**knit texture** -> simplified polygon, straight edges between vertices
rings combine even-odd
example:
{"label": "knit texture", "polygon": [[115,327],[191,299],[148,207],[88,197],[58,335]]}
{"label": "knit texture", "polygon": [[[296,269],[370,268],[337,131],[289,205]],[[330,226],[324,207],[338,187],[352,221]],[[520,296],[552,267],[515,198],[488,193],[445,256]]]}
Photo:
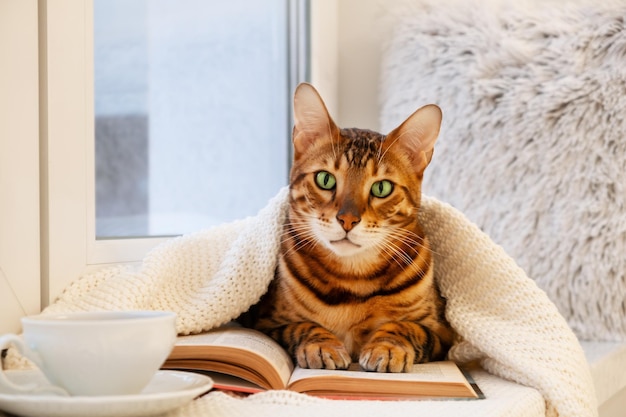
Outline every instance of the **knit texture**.
{"label": "knit texture", "polygon": [[626,223],[623,216],[626,210],[626,132],[624,92],[626,88],[626,2],[581,0],[564,2],[472,0],[415,0],[403,10],[383,62],[382,125],[387,130],[396,125],[419,106],[433,101],[443,109],[443,125],[432,162],[426,173],[423,191],[457,207],[508,252],[553,300],[579,338],[587,340],[626,341]]}
{"label": "knit texture", "polygon": [[[592,380],[583,352],[576,338],[552,302],[507,254],[456,209],[433,198],[424,197],[419,217],[431,241],[435,264],[435,273],[443,295],[448,301],[446,314],[451,324],[463,340],[452,349],[451,358],[459,362],[480,359],[485,369],[494,374],[536,389],[546,398],[547,416],[597,416],[597,407]],[[256,216],[201,232],[174,239],[151,252],[137,271],[121,268],[108,269],[83,277],[68,287],[58,300],[46,309],[45,313],[101,309],[158,309],[175,311],[178,315],[178,331],[183,334],[199,332],[218,326],[236,317],[259,299],[273,277],[289,191],[285,188]],[[266,394],[278,402],[310,401],[295,394],[287,397],[278,392]],[[426,407],[414,404],[415,410]]]}
{"label": "knit texture", "polygon": [[105,268],[75,281],[61,295],[44,313],[93,310],[126,309],[149,309],[173,311],[177,313],[177,329],[180,334],[197,333],[217,327],[237,317],[260,299],[266,291],[275,271],[283,220],[285,216],[287,189],[284,189],[255,216],[173,239],[157,247],[146,256],[138,270],[128,267]]}

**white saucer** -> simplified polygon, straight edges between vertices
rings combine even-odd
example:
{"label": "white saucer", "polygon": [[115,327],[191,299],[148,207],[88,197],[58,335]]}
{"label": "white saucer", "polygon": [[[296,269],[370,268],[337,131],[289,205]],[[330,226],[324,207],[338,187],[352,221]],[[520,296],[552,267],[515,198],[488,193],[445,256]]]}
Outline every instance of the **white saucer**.
{"label": "white saucer", "polygon": [[[148,385],[140,394],[115,396],[86,396],[66,397],[50,395],[10,394],[0,394],[0,410],[20,416],[29,417],[116,417],[120,416],[129,417],[136,417],[149,416],[167,412],[186,404],[198,396],[207,392],[212,388],[213,382],[210,378],[204,375],[189,372],[175,371],[158,371]],[[46,381],[43,376],[38,370],[21,371],[5,371],[5,375],[15,383],[22,384]]]}

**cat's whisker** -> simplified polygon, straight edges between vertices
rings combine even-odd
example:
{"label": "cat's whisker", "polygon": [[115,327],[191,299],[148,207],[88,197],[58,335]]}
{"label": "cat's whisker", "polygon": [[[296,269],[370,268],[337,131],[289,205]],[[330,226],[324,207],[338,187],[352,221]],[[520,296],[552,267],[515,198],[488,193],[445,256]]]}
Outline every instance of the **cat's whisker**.
{"label": "cat's whisker", "polygon": [[411,246],[416,246],[422,249],[431,250],[425,244],[424,246],[423,240],[419,235],[409,230],[404,229],[400,228],[390,228],[386,231],[389,236],[394,238],[402,242]]}
{"label": "cat's whisker", "polygon": [[416,257],[421,260],[425,262],[426,262],[426,258],[424,256],[424,252],[426,251],[432,254],[433,253],[430,248],[418,242],[417,243],[417,244],[410,247],[410,249],[416,253]]}
{"label": "cat's whisker", "polygon": [[291,232],[285,233],[281,236],[281,242],[285,242],[294,241],[294,242],[301,241],[310,240],[314,238],[314,234],[309,231],[305,230],[300,230],[302,231],[296,231],[295,233]]}
{"label": "cat's whisker", "polygon": [[291,248],[284,252],[284,256],[288,256],[303,249],[309,245],[315,246],[317,244],[311,241],[301,241],[299,244],[295,245]]}
{"label": "cat's whisker", "polygon": [[[407,265],[405,266],[411,266],[413,263],[413,258],[404,250],[399,246],[394,243],[390,242],[388,244],[393,248],[395,249],[395,252],[398,257]],[[419,257],[419,252],[417,252],[417,253]]]}
{"label": "cat's whisker", "polygon": [[[395,256],[403,260],[407,264],[411,263],[412,259],[407,253],[397,242],[392,236],[388,235],[381,241],[385,246],[391,249],[394,255]],[[419,253],[418,250],[414,252]]]}
{"label": "cat's whisker", "polygon": [[318,240],[309,222],[302,221],[297,224],[292,222],[288,223],[281,236],[281,244],[289,241],[293,241],[292,245],[285,254],[296,252],[309,246],[313,248],[318,244]]}
{"label": "cat's whisker", "polygon": [[314,240],[310,239],[305,239],[301,240],[286,251],[284,252],[284,256],[287,256],[291,254],[299,251],[302,249],[307,248],[305,247],[310,246],[314,247],[317,243]]}
{"label": "cat's whisker", "polygon": [[330,121],[330,119],[327,123],[328,136],[329,136],[331,143],[331,148],[333,152],[333,156],[335,160],[337,159],[337,155],[335,139],[332,134],[332,129]]}
{"label": "cat's whisker", "polygon": [[311,227],[307,225],[302,225],[300,226],[292,226],[288,228],[281,234],[282,240],[296,239],[300,240],[304,240],[310,237],[314,239],[315,235]]}
{"label": "cat's whisker", "polygon": [[289,249],[288,253],[296,252],[306,248],[313,249],[318,245],[319,241],[312,225],[319,219],[314,214],[298,211],[295,219],[292,218],[286,223],[281,235],[281,242],[286,242],[290,240],[297,242]]}
{"label": "cat's whisker", "polygon": [[385,136],[385,140],[380,141],[380,143],[379,145],[376,159],[378,163],[380,163],[382,159],[382,156],[381,156],[383,145],[386,139],[386,137]]}
{"label": "cat's whisker", "polygon": [[[407,269],[404,267],[409,267],[419,274],[420,268],[415,264],[414,259],[407,251],[403,249],[397,244],[393,242],[393,238],[390,234],[383,242],[383,244],[392,249],[394,257],[402,260],[405,264],[402,269]],[[414,247],[410,247],[411,250],[415,252],[417,258],[426,261],[424,257],[422,252]]]}
{"label": "cat's whisker", "polygon": [[[424,247],[421,241],[422,239],[416,234],[409,231],[405,229],[395,228],[391,228],[386,232],[391,236],[397,238],[397,239],[409,244],[412,246],[417,246]],[[415,236],[415,240],[412,236],[411,235]]]}
{"label": "cat's whisker", "polygon": [[298,229],[305,228],[310,228],[310,222],[306,220],[288,220],[284,225],[283,232],[289,231],[292,228],[300,228]]}
{"label": "cat's whisker", "polygon": [[385,256],[391,259],[403,270],[406,268],[406,265],[403,265],[400,261],[396,256],[396,252],[393,248],[389,246],[384,241],[377,245],[379,252],[383,252]]}
{"label": "cat's whisker", "polygon": [[[384,157],[389,150],[398,140],[398,138],[396,138],[385,150],[382,154],[382,155],[379,154],[378,161],[379,165],[381,163],[384,158]],[[382,144],[381,147],[382,149]]]}
{"label": "cat's whisker", "polygon": [[430,245],[425,245],[423,242],[423,238],[414,232],[406,229],[399,229],[395,228],[389,232],[389,233],[400,240],[404,240],[414,246],[419,246],[420,248],[429,251],[431,254],[442,255],[435,250],[434,251]]}
{"label": "cat's whisker", "polygon": [[[384,157],[391,147],[395,145],[404,135],[409,135],[409,141],[413,144],[412,147],[419,148],[421,145],[419,137],[423,137],[424,133],[421,129],[413,128],[408,129],[404,129],[400,135],[396,136],[393,142],[388,146],[387,146],[385,151],[382,155],[378,160],[379,164],[384,158]],[[413,143],[417,140],[417,144]]]}
{"label": "cat's whisker", "polygon": [[303,212],[298,212],[296,216],[292,216],[292,217],[288,219],[285,225],[310,225],[313,220],[314,222],[317,218],[314,214]]}

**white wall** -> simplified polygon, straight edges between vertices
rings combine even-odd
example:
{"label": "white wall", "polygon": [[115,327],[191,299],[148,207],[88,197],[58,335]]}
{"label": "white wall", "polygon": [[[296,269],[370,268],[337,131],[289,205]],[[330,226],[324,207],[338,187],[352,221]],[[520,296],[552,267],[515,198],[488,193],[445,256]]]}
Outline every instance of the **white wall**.
{"label": "white wall", "polygon": [[37,0],[0,0],[0,112],[0,333],[19,331],[19,318],[24,315],[37,313],[40,306],[39,207],[39,185],[38,64],[38,17]]}
{"label": "white wall", "polygon": [[311,16],[313,29],[312,48],[312,82],[320,91],[335,121],[342,127],[358,127],[379,130],[379,103],[378,99],[379,75],[383,49],[393,24],[393,19],[390,13],[397,2],[378,0],[313,0],[311,4]]}
{"label": "white wall", "polygon": [[379,75],[384,44],[390,30],[391,21],[388,14],[394,2],[379,0],[340,0],[339,5],[339,91],[339,112],[341,124],[345,127],[359,127],[379,131],[379,103],[378,99]]}
{"label": "white wall", "polygon": [[338,33],[339,29],[339,2],[335,0],[316,0],[311,2],[310,11],[311,29],[311,82],[321,94],[330,113],[336,121],[339,113],[339,93],[338,89],[339,53]]}

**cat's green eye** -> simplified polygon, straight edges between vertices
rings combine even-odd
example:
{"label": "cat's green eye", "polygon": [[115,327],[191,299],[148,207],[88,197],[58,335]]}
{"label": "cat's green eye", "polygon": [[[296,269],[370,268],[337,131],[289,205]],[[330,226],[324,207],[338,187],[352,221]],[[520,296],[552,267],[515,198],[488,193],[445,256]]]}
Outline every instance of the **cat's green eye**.
{"label": "cat's green eye", "polygon": [[319,187],[325,190],[331,190],[335,187],[336,183],[336,179],[335,179],[334,175],[326,171],[321,171],[316,174],[316,182]]}
{"label": "cat's green eye", "polygon": [[384,198],[390,195],[394,187],[392,182],[388,180],[381,180],[383,181],[378,181],[373,184],[371,188],[371,194],[376,197],[380,198]]}

